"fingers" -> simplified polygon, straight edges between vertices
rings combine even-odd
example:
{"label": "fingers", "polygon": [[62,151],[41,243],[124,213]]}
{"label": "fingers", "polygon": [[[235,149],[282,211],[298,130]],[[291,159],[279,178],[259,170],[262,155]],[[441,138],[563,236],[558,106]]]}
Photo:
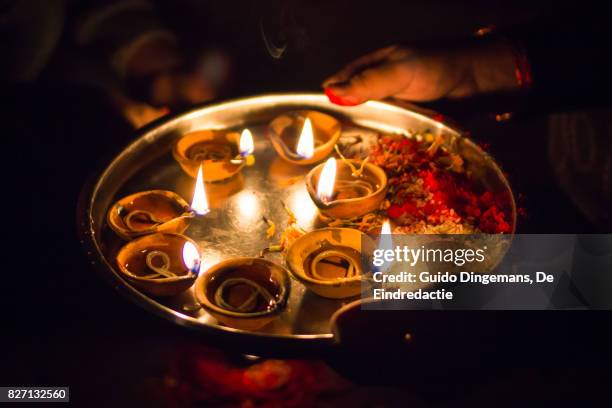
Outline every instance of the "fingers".
{"label": "fingers", "polygon": [[370,99],[382,99],[396,94],[408,88],[414,77],[414,70],[410,69],[410,62],[405,60],[389,62],[375,67],[366,69],[353,75],[343,82],[335,83],[330,84],[326,89],[326,93],[332,102],[338,104],[347,106],[360,104]]}
{"label": "fingers", "polygon": [[380,49],[357,59],[349,64],[337,73],[323,81],[322,87],[326,88],[335,83],[340,83],[346,81],[357,72],[370,65],[373,65],[384,60],[396,51],[399,47],[394,45]]}

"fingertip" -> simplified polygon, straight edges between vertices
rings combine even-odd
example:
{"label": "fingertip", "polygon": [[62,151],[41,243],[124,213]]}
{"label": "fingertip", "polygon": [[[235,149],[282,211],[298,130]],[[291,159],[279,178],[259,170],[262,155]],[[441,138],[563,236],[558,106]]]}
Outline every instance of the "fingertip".
{"label": "fingertip", "polygon": [[332,89],[332,87],[325,88],[325,93],[331,103],[342,106],[354,106],[360,104],[362,102],[350,96],[344,96],[338,95],[337,89]]}
{"label": "fingertip", "polygon": [[333,77],[324,80],[321,85],[323,88],[327,88],[332,85],[336,82],[333,78]]}

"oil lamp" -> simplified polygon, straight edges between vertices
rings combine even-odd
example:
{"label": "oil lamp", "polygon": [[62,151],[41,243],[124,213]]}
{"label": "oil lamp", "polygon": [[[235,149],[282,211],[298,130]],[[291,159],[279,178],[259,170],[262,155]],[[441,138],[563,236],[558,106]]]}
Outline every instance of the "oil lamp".
{"label": "oil lamp", "polygon": [[123,277],[134,286],[149,295],[163,297],[176,295],[188,289],[195,281],[200,269],[200,253],[197,243],[189,238],[180,234],[156,233],[141,237],[129,242],[120,249],[116,257],[116,263]]}
{"label": "oil lamp", "polygon": [[319,162],[324,159],[330,154],[340,135],[341,129],[339,121],[329,115],[314,110],[300,110],[286,113],[275,118],[270,124],[270,140],[277,153],[286,161],[299,165],[309,165]]}
{"label": "oil lamp", "polygon": [[278,317],[286,305],[290,288],[290,283],[287,271],[279,265],[262,258],[251,258],[243,257],[225,260],[213,266],[197,279],[194,289],[195,296],[204,309],[220,322],[230,327],[245,330],[257,330],[268,324]]}
{"label": "oil lamp", "polygon": [[110,209],[107,214],[107,224],[122,238],[128,240],[139,236],[158,232],[181,233],[187,228],[194,214],[185,200],[172,191],[160,190],[149,190],[127,196],[117,201]]}
{"label": "oil lamp", "polygon": [[295,240],[288,250],[286,260],[289,269],[293,276],[315,293],[325,298],[345,298],[355,296],[361,293],[361,283],[371,271],[369,257],[375,247],[374,242],[365,234],[355,229],[341,228],[324,228],[310,232]]}
{"label": "oil lamp", "polygon": [[204,130],[188,133],[178,140],[173,149],[173,156],[185,172],[192,178],[196,177],[199,166],[203,165],[204,182],[213,182],[227,179],[239,172],[246,165],[254,164],[254,158],[252,154],[254,150],[254,145],[251,132],[245,128],[242,133],[211,130]]}
{"label": "oil lamp", "polygon": [[306,185],[308,193],[321,213],[325,216],[336,219],[348,219],[364,215],[378,209],[385,196],[388,187],[386,174],[382,168],[367,162],[360,163],[354,160],[347,160],[337,161],[332,157],[327,162],[312,169],[306,177]]}

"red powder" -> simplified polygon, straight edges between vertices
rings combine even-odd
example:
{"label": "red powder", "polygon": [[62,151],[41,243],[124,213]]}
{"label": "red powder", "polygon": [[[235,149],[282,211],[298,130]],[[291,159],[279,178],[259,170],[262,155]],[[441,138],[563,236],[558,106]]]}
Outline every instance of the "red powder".
{"label": "red powder", "polygon": [[435,164],[438,159],[450,157],[449,153],[441,149],[431,154],[423,143],[403,137],[382,136],[377,147],[371,154],[374,163],[384,168],[389,178],[389,199],[391,204],[386,211],[388,216],[400,225],[408,225],[412,222],[423,220],[432,225],[437,225],[446,220],[459,222],[466,221],[486,233],[507,233],[511,231],[508,200],[505,194],[495,194],[489,191],[478,193],[475,187],[463,173],[438,168]]}

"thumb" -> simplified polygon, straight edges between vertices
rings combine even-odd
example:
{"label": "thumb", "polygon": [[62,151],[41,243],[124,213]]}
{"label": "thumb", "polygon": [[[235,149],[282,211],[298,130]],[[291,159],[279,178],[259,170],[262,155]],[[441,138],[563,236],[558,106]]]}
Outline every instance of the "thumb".
{"label": "thumb", "polygon": [[331,84],[326,88],[326,92],[331,102],[343,105],[357,105],[371,99],[382,99],[396,94],[407,88],[413,80],[414,73],[409,64],[405,61],[396,61],[394,62],[388,62],[379,66],[370,68],[355,74],[347,80],[343,82]]}

